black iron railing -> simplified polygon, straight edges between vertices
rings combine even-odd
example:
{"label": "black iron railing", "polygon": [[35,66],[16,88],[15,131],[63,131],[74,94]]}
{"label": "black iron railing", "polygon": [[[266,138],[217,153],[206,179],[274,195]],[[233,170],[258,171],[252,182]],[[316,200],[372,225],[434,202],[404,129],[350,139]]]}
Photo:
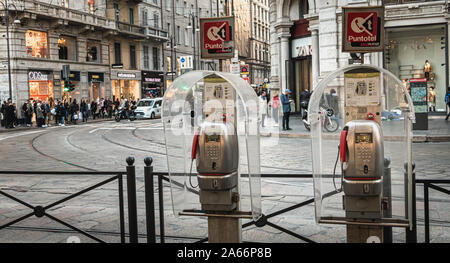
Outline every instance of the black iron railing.
{"label": "black iron railing", "polygon": [[0,231],[4,229],[13,227],[16,224],[34,216],[40,218],[44,216],[54,221],[59,223],[75,232],[79,233],[91,239],[101,243],[105,243],[105,241],[93,235],[91,231],[83,230],[68,223],[50,214],[48,210],[59,205],[112,182],[117,181],[118,185],[119,220],[120,236],[121,243],[125,243],[127,235],[125,229],[125,218],[123,177],[126,176],[127,182],[128,219],[129,229],[129,235],[130,242],[137,242],[138,237],[137,226],[136,190],[135,166],[133,166],[134,158],[130,157],[126,159],[128,164],[126,172],[100,172],[86,171],[88,172],[78,171],[71,172],[63,171],[0,171],[0,175],[14,174],[27,175],[63,175],[67,176],[86,175],[98,175],[113,176],[107,179],[97,183],[91,186],[52,203],[44,206],[39,205],[35,206],[16,197],[0,189],[0,195],[19,203],[26,207],[31,208],[31,212],[2,225],[0,225]]}
{"label": "black iron railing", "polygon": [[450,195],[450,190],[444,188],[440,186],[438,186],[438,184],[442,185],[443,184],[449,185],[450,184],[450,180],[425,179],[419,179],[414,181],[417,184],[423,184],[424,189],[424,214],[425,236],[425,243],[430,243],[430,206],[429,189],[432,189],[445,194]]}
{"label": "black iron railing", "polygon": [[[174,180],[170,181],[168,172],[153,172],[152,157],[145,158],[144,175],[146,234],[139,233],[138,228],[136,176],[134,162],[134,158],[128,157],[127,162],[126,172],[67,172],[49,171],[43,172],[21,171],[0,171],[0,175],[10,174],[47,175],[114,175],[111,178],[104,180],[78,192],[45,206],[35,206],[1,190],[0,195],[6,197],[31,209],[31,212],[0,226],[0,230],[14,227],[12,226],[32,216],[41,217],[47,217],[67,227],[73,232],[78,232],[98,242],[106,242],[93,235],[106,232],[80,229],[68,223],[49,214],[49,209],[114,181],[118,182],[119,201],[120,233],[112,233],[120,235],[121,242],[125,243],[127,235],[131,243],[137,243],[139,238],[146,238],[148,243],[156,243],[155,193],[154,176],[158,180],[157,184],[159,209],[159,238],[161,243],[165,243],[166,236],[165,232],[164,197],[164,181],[184,188],[183,184]],[[243,224],[242,229],[255,225],[259,227],[269,226],[305,242],[313,243],[316,242],[300,234],[269,221],[270,219],[280,215],[306,206],[314,203],[314,198],[310,198],[301,202],[263,216],[258,222],[252,221]],[[450,195],[450,190],[443,188],[437,184],[450,184],[450,180],[440,180],[422,179],[416,180],[414,173],[413,180],[413,188],[415,189],[417,184],[424,184],[425,242],[430,243],[430,206],[429,189],[431,189]],[[413,230],[406,230],[406,242],[417,243],[416,218],[416,196],[414,190],[413,197]],[[280,178],[313,179],[312,174],[261,174],[261,178]],[[129,233],[125,232],[125,215],[123,176],[127,179],[128,223]],[[197,243],[207,242],[208,238],[170,236],[170,238],[177,239],[193,240]],[[191,193],[198,194],[195,189],[187,188]],[[47,228],[34,228],[33,231],[45,230]],[[334,191],[326,194],[331,196],[339,192]],[[242,177],[249,177],[243,173]],[[171,176],[179,176],[172,174]]]}

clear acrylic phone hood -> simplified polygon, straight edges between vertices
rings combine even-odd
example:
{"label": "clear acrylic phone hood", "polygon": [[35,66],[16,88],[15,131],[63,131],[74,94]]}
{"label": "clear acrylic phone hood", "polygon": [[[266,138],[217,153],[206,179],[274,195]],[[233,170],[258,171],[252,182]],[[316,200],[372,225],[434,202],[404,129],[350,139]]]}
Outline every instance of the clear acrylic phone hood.
{"label": "clear acrylic phone hood", "polygon": [[[339,189],[341,182],[341,172],[339,162],[336,162],[337,158],[340,133],[346,123],[346,112],[344,106],[344,101],[351,98],[345,97],[345,85],[350,75],[356,71],[363,72],[373,72],[366,77],[374,77],[381,87],[380,101],[381,105],[381,112],[375,117],[380,119],[382,131],[384,136],[384,156],[390,159],[392,202],[392,214],[391,219],[398,219],[407,222],[411,228],[411,209],[405,213],[405,206],[411,207],[412,177],[412,124],[415,120],[414,109],[410,95],[400,80],[387,70],[371,65],[350,65],[328,74],[315,88],[311,97],[308,109],[308,120],[311,125],[313,171],[316,221],[324,224],[324,218],[337,218],[344,217],[345,212],[342,206],[342,198],[343,192],[336,193],[336,189]],[[324,119],[326,119],[323,109],[334,108],[335,113],[334,118],[340,127],[334,132],[330,132],[326,129]],[[406,162],[408,179],[404,177],[404,166]],[[357,100],[353,103],[364,103]]]}
{"label": "clear acrylic phone hood", "polygon": [[[226,86],[233,89],[236,94],[235,104],[236,108],[236,117],[239,154],[239,177],[240,211],[251,211],[252,217],[255,221],[259,219],[261,215],[260,149],[258,110],[258,98],[254,90],[240,77],[229,73],[208,71],[192,71],[177,78],[170,86],[164,96],[162,107],[162,120],[164,129],[168,167],[171,184],[171,192],[174,215],[179,217],[179,213],[185,210],[200,209],[199,197],[193,192],[198,191],[197,184],[195,160],[192,164],[191,154],[194,132],[206,121],[202,114],[204,109],[214,107],[214,105],[203,105],[203,93],[206,85]],[[248,174],[248,177],[240,177],[244,174]]]}

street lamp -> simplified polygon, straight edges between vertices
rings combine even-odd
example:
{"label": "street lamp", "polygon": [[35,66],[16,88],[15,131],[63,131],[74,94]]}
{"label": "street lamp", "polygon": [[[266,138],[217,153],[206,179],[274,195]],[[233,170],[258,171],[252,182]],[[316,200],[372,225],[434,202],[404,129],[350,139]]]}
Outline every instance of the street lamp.
{"label": "street lamp", "polygon": [[[7,46],[8,66],[8,70],[9,90],[9,96],[12,100],[12,90],[11,71],[10,54],[9,35],[9,8],[10,6],[14,7],[17,15],[17,7],[13,4],[9,4],[8,6],[8,1],[6,0],[4,2],[0,2],[4,8],[6,20],[6,32]],[[21,22],[16,14],[14,21],[12,22],[15,24],[20,24]]]}
{"label": "street lamp", "polygon": [[185,28],[190,29],[192,29],[192,33],[193,39],[192,37],[193,45],[193,70],[196,70],[197,68],[197,61],[196,56],[197,58],[196,51],[196,32],[200,32],[200,28],[198,27],[196,27],[196,20],[197,16],[191,11],[189,15],[192,20],[192,22],[189,22],[188,26]]}

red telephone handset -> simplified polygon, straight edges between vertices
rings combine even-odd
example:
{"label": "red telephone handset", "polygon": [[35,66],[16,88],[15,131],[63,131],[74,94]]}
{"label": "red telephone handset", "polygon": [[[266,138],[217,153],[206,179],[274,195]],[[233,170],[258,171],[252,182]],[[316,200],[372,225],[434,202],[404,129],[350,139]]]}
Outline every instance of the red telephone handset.
{"label": "red telephone handset", "polygon": [[341,162],[346,162],[347,146],[347,139],[348,129],[346,126],[342,131],[340,137],[340,158]]}
{"label": "red telephone handset", "polygon": [[191,159],[193,160],[196,159],[197,150],[198,146],[199,135],[200,131],[198,129],[195,133],[193,140],[192,147]]}

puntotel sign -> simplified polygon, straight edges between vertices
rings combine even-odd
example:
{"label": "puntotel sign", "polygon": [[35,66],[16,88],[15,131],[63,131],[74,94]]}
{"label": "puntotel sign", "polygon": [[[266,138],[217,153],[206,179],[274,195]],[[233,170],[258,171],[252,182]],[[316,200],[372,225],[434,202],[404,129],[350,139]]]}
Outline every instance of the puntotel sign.
{"label": "puntotel sign", "polygon": [[345,52],[359,53],[374,52],[378,52],[383,51],[384,35],[384,7],[378,6],[376,7],[359,7],[351,8],[343,7],[343,34],[342,41],[343,39],[342,51]]}
{"label": "puntotel sign", "polygon": [[200,18],[201,54],[201,58],[206,59],[225,59],[234,57],[234,17],[219,17],[215,18]]}

